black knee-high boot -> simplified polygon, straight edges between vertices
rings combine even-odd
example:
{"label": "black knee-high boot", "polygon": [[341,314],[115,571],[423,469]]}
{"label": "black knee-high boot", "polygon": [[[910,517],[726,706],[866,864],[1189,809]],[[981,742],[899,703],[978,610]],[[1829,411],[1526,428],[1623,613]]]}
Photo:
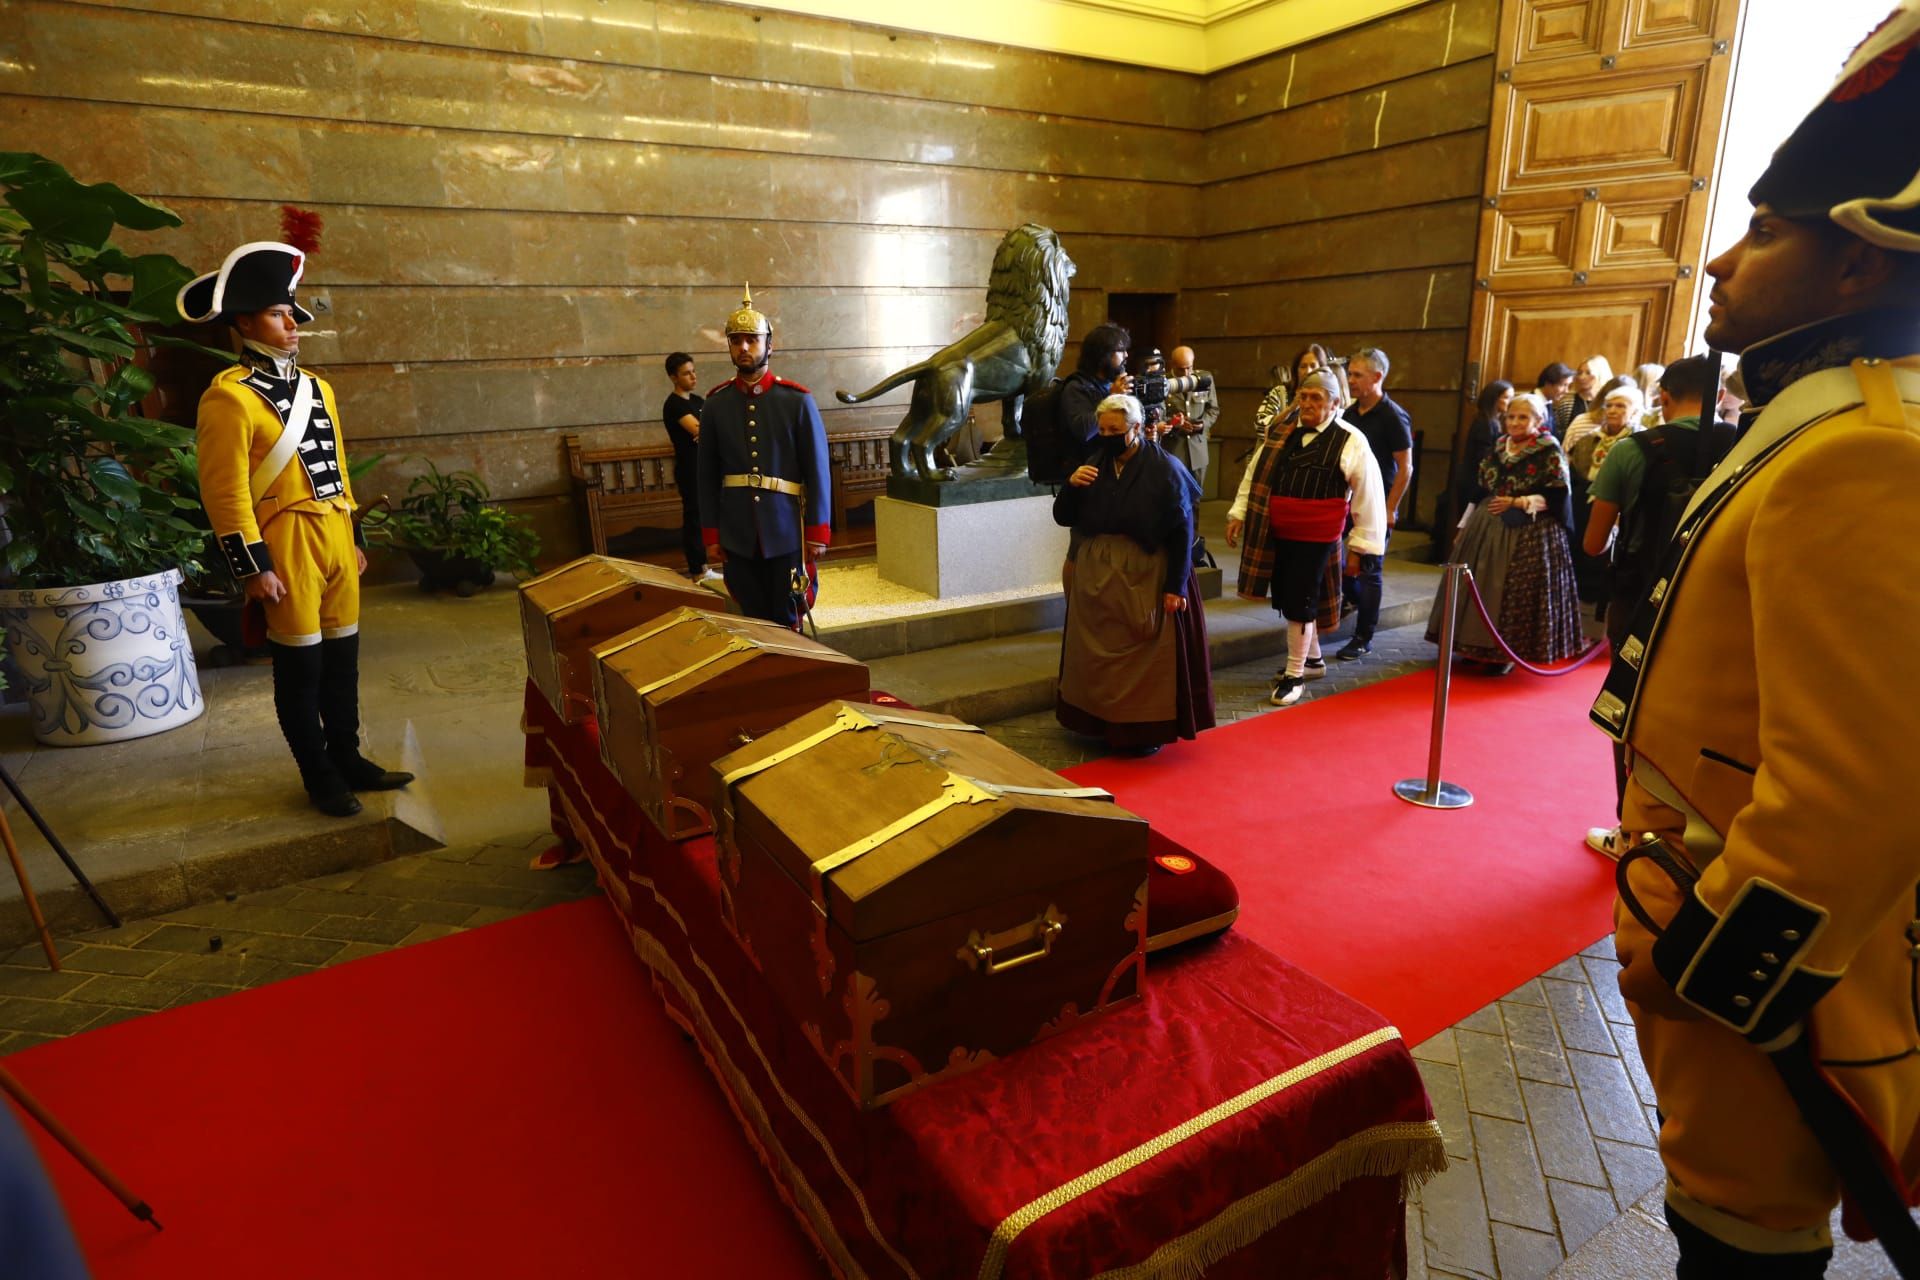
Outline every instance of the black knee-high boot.
{"label": "black knee-high boot", "polygon": [[269,642],[273,665],[274,701],[277,718],[298,768],[305,787],[314,806],[330,816],[351,816],[361,808],[330,756],[321,716],[323,657],[319,645],[298,646]]}
{"label": "black knee-high boot", "polygon": [[389,790],[402,788],[414,779],[411,773],[385,770],[361,755],[359,740],[358,681],[358,634],[321,641],[320,714],[324,726],[326,750],[335,768],[353,790]]}

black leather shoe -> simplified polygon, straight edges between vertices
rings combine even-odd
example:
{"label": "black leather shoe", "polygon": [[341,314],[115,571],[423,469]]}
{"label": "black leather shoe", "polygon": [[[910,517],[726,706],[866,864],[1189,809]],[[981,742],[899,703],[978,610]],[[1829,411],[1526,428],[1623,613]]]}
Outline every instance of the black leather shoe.
{"label": "black leather shoe", "polygon": [[351,791],[342,788],[337,790],[332,789],[310,792],[310,801],[315,808],[327,816],[340,817],[350,817],[362,812],[362,804]]}
{"label": "black leather shoe", "polygon": [[350,789],[357,791],[381,791],[403,789],[415,779],[415,775],[409,772],[385,770],[371,761],[362,758],[340,770]]}

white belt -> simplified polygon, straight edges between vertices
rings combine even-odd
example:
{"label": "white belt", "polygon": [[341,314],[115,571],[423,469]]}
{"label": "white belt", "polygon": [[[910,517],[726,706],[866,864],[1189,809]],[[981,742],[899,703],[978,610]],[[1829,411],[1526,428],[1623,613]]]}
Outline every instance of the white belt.
{"label": "white belt", "polygon": [[805,492],[804,485],[779,477],[754,473],[750,474],[732,474],[722,477],[721,485],[727,488],[739,488],[768,489],[798,497],[803,496]]}

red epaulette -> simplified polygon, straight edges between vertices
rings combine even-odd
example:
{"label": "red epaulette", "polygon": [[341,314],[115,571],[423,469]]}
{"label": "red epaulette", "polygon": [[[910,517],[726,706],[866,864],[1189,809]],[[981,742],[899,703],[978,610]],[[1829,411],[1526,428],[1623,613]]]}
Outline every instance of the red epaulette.
{"label": "red epaulette", "polygon": [[811,394],[810,389],[803,385],[776,375],[773,380],[777,384],[807,394]]}
{"label": "red epaulette", "polygon": [[735,380],[730,378],[712,388],[706,393],[704,398],[711,398],[721,390],[733,384]]}

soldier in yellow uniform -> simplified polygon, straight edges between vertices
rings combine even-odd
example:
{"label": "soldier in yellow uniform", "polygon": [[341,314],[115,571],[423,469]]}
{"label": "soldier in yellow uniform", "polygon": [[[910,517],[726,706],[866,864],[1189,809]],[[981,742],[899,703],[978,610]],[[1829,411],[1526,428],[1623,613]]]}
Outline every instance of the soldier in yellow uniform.
{"label": "soldier in yellow uniform", "polygon": [[331,816],[350,816],[362,809],[354,791],[404,788],[413,775],[383,769],[360,754],[358,684],[359,577],[367,564],[354,521],[342,434],[332,388],[297,364],[298,326],[314,318],[294,298],[306,255],[290,245],[258,241],[233,250],[219,270],[197,278],[179,291],[178,310],[191,323],[226,318],[243,341],[242,363],[217,375],[198,405],[197,448],[202,498],[223,555],[249,599],[263,605],[272,657],[276,714],[313,806]]}
{"label": "soldier in yellow uniform", "polygon": [[1621,644],[1593,716],[1632,756],[1623,827],[1638,843],[1622,858],[1616,938],[1625,993],[1659,1102],[1668,1219],[1681,1246],[1680,1277],[1818,1277],[1832,1253],[1827,1221],[1844,1188],[1849,1234],[1876,1232],[1903,1270],[1915,1255],[1908,1206],[1920,1161],[1920,810],[1913,764],[1920,723],[1920,351],[1920,0],[1909,0],[1853,54],[1837,84],[1780,149],[1750,196],[1756,208],[1744,239],[1712,263],[1710,345],[1739,352],[1749,407],[1738,444],[1692,498],[1654,584]]}

